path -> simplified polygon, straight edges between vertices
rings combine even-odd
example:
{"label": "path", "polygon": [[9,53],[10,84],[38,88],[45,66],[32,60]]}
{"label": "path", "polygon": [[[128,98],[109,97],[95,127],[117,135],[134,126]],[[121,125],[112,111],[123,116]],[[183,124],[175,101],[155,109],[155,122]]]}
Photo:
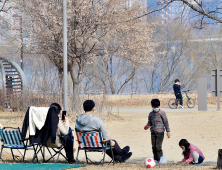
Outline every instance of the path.
{"label": "path", "polygon": [[[151,108],[113,108],[113,110],[111,110],[115,113],[119,113],[117,112],[124,113],[149,113],[151,110]],[[190,108],[178,109],[162,108],[165,112],[176,113],[186,113],[198,111],[198,108]],[[208,108],[208,111],[214,111],[217,109],[215,108]]]}

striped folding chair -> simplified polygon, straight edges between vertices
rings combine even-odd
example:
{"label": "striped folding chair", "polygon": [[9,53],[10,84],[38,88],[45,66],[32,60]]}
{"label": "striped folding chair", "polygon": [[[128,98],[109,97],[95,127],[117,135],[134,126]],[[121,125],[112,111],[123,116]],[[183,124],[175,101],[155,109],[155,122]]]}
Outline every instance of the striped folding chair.
{"label": "striped folding chair", "polygon": [[[113,162],[113,166],[115,164],[112,147],[111,148],[110,140],[106,141],[103,141],[102,133],[100,132],[93,132],[95,133],[86,132],[75,129],[76,131],[77,140],[79,145],[78,148],[76,160],[76,163],[81,161],[78,160],[79,151],[84,149],[85,153],[86,162],[89,163],[89,161],[94,164],[97,165],[101,163],[101,161],[103,166],[105,158],[106,152],[106,150],[111,150],[112,155],[112,159],[110,163]],[[92,161],[92,160],[88,158],[87,153],[88,152],[102,152],[103,154],[103,159],[100,160],[97,164]]]}
{"label": "striped folding chair", "polygon": [[[25,155],[27,150],[29,149],[33,149],[36,154],[36,152],[35,145],[27,145],[28,141],[28,138],[23,141],[21,138],[21,133],[19,127],[18,128],[8,127],[2,127],[4,128],[0,128],[0,138],[2,142],[2,145],[0,155],[0,159],[2,159],[4,163],[4,160],[2,158],[2,153],[4,148],[8,148],[11,149],[12,156],[14,161],[18,162],[20,162],[22,160],[23,163],[24,161]],[[24,152],[23,157],[24,158],[20,159],[14,155],[13,150],[14,149],[24,149]],[[36,158],[37,160],[38,162],[38,158]],[[17,158],[17,161],[16,160]]]}

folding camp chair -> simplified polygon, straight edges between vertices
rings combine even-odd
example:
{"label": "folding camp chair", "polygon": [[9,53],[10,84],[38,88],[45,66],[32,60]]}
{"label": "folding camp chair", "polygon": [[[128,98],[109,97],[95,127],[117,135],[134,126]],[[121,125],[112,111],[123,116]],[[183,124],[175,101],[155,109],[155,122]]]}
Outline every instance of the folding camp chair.
{"label": "folding camp chair", "polygon": [[[77,153],[76,162],[76,163],[81,161],[78,160],[78,155],[80,150],[84,150],[85,152],[86,162],[89,163],[89,161],[94,164],[97,165],[99,165],[102,161],[102,165],[104,164],[106,152],[107,150],[111,150],[112,157],[110,163],[113,162],[113,166],[115,164],[113,152],[113,148],[111,146],[110,140],[106,141],[103,141],[102,134],[101,132],[96,132],[92,133],[84,131],[82,131],[75,129],[76,131],[77,140],[79,145]],[[102,158],[97,164],[92,161],[92,160],[88,158],[87,153],[88,152],[102,152],[103,156],[103,160]]]}
{"label": "folding camp chair", "polygon": [[[25,156],[27,150],[32,149],[34,150],[34,153],[36,153],[35,145],[34,144],[30,145],[26,144],[28,143],[28,138],[24,140],[21,139],[21,133],[19,127],[18,128],[8,127],[4,127],[0,129],[0,138],[2,142],[2,145],[0,155],[0,159],[2,159],[4,163],[4,160],[2,158],[2,153],[4,148],[8,148],[11,149],[12,156],[14,161],[18,162],[20,162],[22,159],[22,162],[24,162]],[[23,158],[21,159],[18,158],[14,155],[13,150],[14,149],[24,149],[24,151]],[[38,162],[38,158],[36,156],[36,158]],[[18,160],[18,161],[15,160],[15,157]],[[10,129],[12,130],[7,130]]]}
{"label": "folding camp chair", "polygon": [[[44,145],[38,144],[37,148],[38,146],[39,148],[38,150],[33,157],[32,162],[33,162],[35,158],[36,158],[38,153],[41,151],[43,158],[43,162],[47,162],[52,159],[53,159],[54,162],[57,163],[60,155],[62,155],[68,162],[68,158],[61,152],[64,148],[66,144],[66,138],[73,130],[71,129],[68,133],[67,135],[60,135],[60,137],[62,144],[60,147],[56,148],[50,148],[56,153],[52,154],[52,153],[47,145],[42,146]],[[51,157],[49,159],[45,160],[45,156],[42,150],[43,148],[44,147],[48,150],[48,153],[49,151]],[[54,158],[58,153],[57,159],[54,159]]]}

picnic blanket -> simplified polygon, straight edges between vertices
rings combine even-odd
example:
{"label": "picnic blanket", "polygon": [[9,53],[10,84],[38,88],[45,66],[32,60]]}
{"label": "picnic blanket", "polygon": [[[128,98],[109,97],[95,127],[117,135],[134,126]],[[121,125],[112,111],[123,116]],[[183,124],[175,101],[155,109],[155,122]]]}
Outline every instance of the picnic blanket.
{"label": "picnic blanket", "polygon": [[87,165],[79,164],[20,164],[4,163],[0,163],[0,170],[62,170],[72,168],[74,168],[86,166]]}

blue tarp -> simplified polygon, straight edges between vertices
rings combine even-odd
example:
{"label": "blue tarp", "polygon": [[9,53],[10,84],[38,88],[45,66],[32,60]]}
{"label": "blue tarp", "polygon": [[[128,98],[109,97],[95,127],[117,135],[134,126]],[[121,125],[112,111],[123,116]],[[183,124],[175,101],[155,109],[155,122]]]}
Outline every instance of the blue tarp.
{"label": "blue tarp", "polygon": [[87,165],[77,164],[16,164],[4,163],[0,163],[0,170],[61,170],[70,168],[74,168],[86,166]]}

